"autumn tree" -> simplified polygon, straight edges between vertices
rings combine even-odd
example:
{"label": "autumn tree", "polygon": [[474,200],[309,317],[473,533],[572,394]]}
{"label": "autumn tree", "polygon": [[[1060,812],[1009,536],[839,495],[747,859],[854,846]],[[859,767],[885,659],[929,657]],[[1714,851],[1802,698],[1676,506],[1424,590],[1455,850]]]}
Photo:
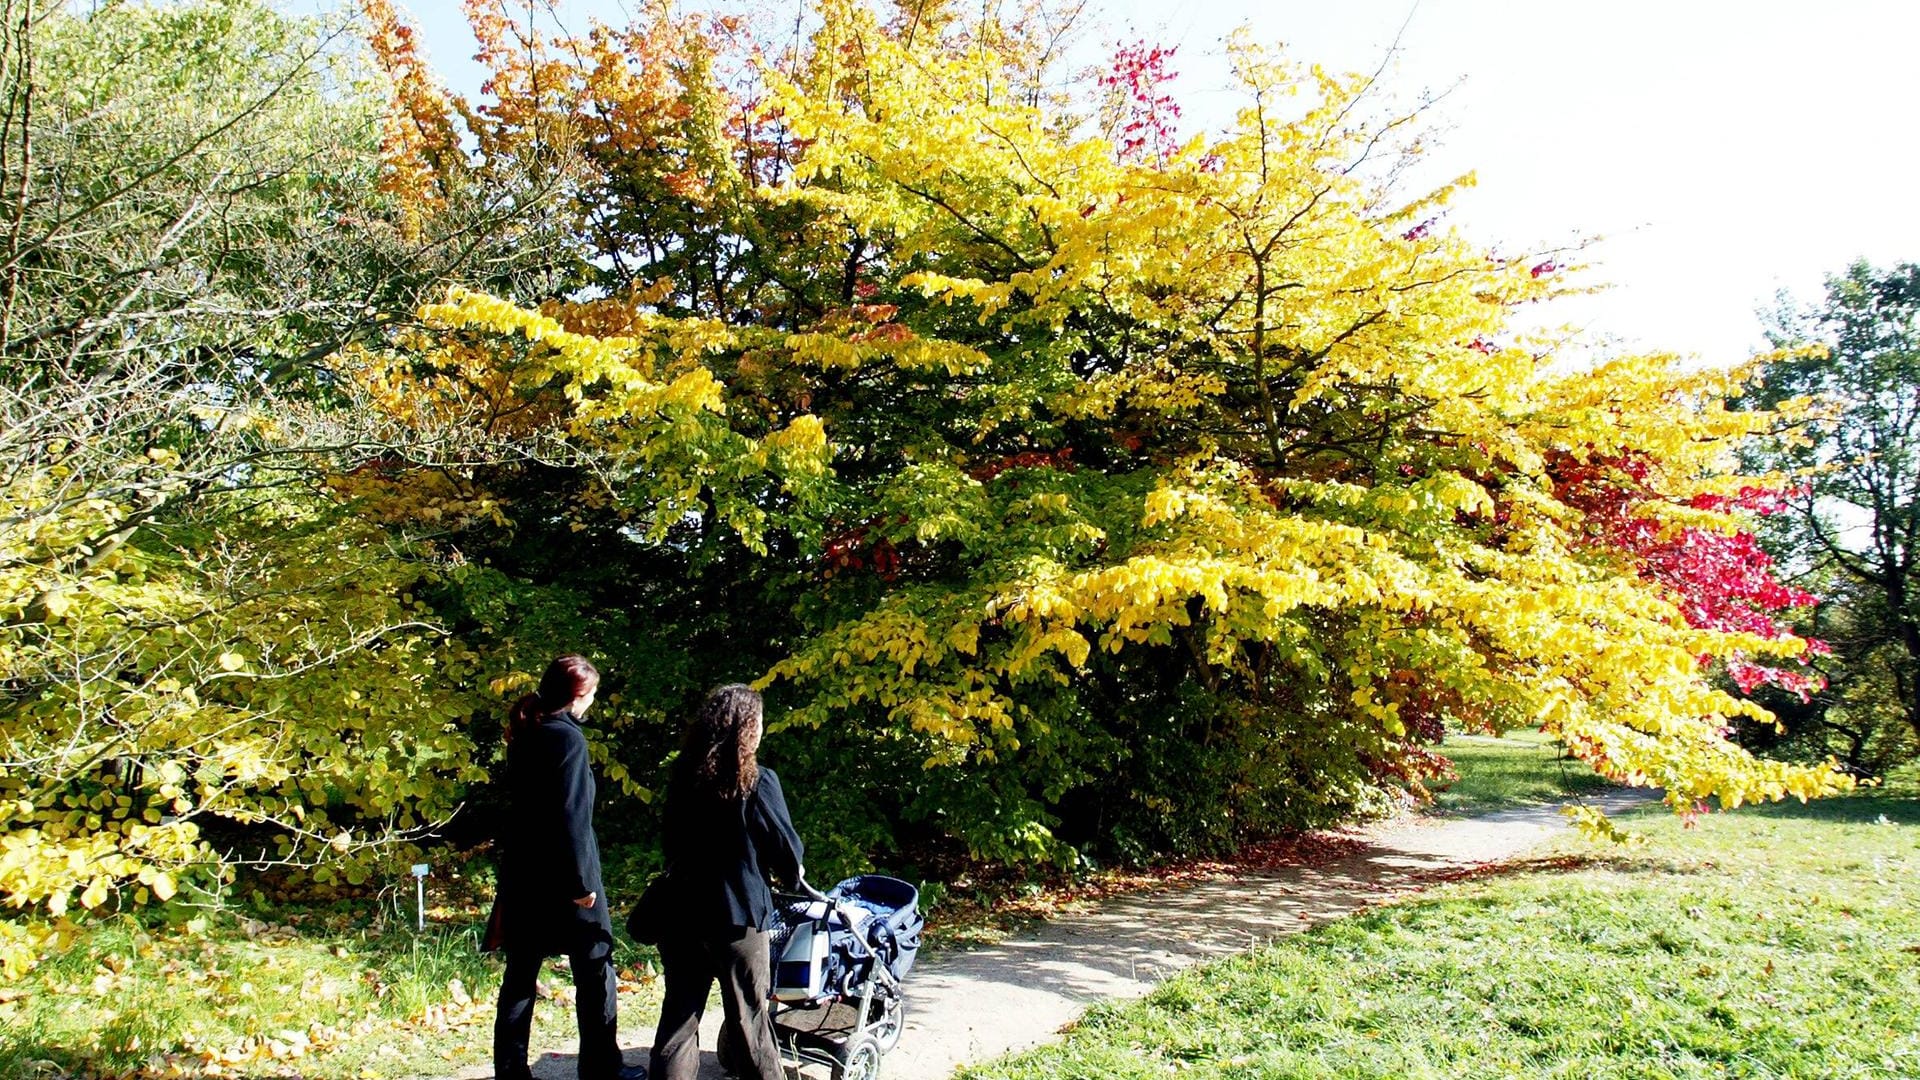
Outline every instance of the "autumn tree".
{"label": "autumn tree", "polygon": [[[1385,108],[1371,79],[1331,75],[1243,41],[1232,52],[1246,107],[1221,136],[1182,136],[1163,88],[1168,56],[1132,46],[1066,105],[1035,90],[1056,27],[824,3],[798,51],[730,54],[711,31],[676,48],[748,68],[749,96],[685,63],[658,143],[581,174],[582,206],[618,207],[638,189],[658,211],[581,237],[592,298],[525,306],[465,293],[431,309],[429,334],[397,342],[389,363],[505,364],[523,394],[552,379],[565,390],[549,421],[578,459],[577,471],[501,480],[511,526],[476,523],[468,550],[521,554],[535,535],[548,588],[586,559],[600,578],[676,580],[627,593],[650,623],[726,644],[679,667],[673,689],[614,723],[631,767],[659,767],[676,697],[697,695],[699,674],[760,678],[782,710],[770,748],[803,778],[827,851],[896,850],[1024,862],[1226,845],[1246,835],[1333,819],[1434,767],[1430,749],[1446,727],[1544,727],[1609,776],[1664,787],[1677,808],[1824,793],[1845,783],[1829,769],[1758,761],[1724,737],[1733,717],[1766,714],[1716,681],[1722,672],[1795,671],[1801,638],[1739,616],[1788,604],[1711,596],[1674,550],[1747,529],[1736,452],[1775,419],[1726,407],[1761,367],[1690,374],[1669,357],[1628,357],[1572,373],[1510,328],[1515,307],[1549,301],[1565,278],[1556,252],[1492,254],[1445,224],[1445,205],[1469,180],[1409,195],[1398,180],[1419,148],[1420,116]],[[580,49],[563,81],[646,67],[635,38],[592,32],[630,51],[619,65]],[[520,94],[521,128],[591,130],[533,118],[575,103]],[[1595,504],[1582,471],[1634,490],[1634,499]],[[679,222],[685,240],[646,241],[648,222]],[[701,172],[666,177],[702,146]],[[740,121],[710,126],[692,100]],[[624,260],[632,284],[603,276]]]}

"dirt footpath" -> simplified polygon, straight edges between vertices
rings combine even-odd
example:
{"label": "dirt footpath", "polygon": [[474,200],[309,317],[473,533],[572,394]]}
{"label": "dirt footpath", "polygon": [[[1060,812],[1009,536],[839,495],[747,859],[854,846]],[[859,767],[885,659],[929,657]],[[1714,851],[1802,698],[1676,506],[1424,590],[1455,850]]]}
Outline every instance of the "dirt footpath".
{"label": "dirt footpath", "polygon": [[[916,968],[907,982],[908,1024],[899,1046],[884,1062],[884,1080],[947,1080],[958,1067],[1052,1041],[1060,1030],[1096,1001],[1141,997],[1162,980],[1195,963],[1240,952],[1411,890],[1439,876],[1520,857],[1567,825],[1557,809],[1549,806],[1465,819],[1410,818],[1338,833],[1357,842],[1355,852],[1319,866],[1297,866],[1118,898],[1084,914],[1062,917],[997,946],[935,956]],[[1647,794],[1634,791],[1595,800],[1609,812],[1646,800]]]}
{"label": "dirt footpath", "polygon": [[[923,957],[906,981],[907,1026],[897,1048],[883,1059],[882,1080],[949,1080],[956,1068],[1045,1043],[1096,1001],[1142,997],[1161,981],[1195,963],[1240,952],[1407,892],[1447,876],[1523,856],[1568,825],[1555,806],[1458,819],[1407,818],[1334,832],[1351,844],[1350,853],[1319,865],[1283,867],[1111,899],[1084,913],[1062,916],[996,945]],[[534,1068],[540,1080],[574,1080],[571,1052],[543,1055]],[[1621,791],[1587,801],[1612,814],[1654,797],[1646,791]],[[644,1062],[651,1031],[622,1032],[629,1062]],[[702,1047],[711,1049],[720,1017],[716,1002],[703,1024]],[[710,1052],[703,1052],[701,1080],[723,1077]]]}

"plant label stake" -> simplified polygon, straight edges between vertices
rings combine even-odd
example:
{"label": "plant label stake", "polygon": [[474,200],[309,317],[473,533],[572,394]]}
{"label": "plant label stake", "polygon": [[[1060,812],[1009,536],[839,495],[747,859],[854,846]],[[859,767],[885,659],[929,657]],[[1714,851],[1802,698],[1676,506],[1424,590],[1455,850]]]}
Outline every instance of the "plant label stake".
{"label": "plant label stake", "polygon": [[410,871],[416,880],[416,896],[417,918],[416,927],[418,931],[424,931],[424,880],[430,869],[429,864],[413,864]]}

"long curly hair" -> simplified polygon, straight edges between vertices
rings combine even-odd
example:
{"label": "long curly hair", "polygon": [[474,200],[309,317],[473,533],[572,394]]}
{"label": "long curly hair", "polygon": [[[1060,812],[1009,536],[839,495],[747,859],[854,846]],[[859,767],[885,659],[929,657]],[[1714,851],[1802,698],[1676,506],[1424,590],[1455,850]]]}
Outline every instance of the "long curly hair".
{"label": "long curly hair", "polygon": [[739,801],[752,792],[759,776],[755,754],[757,733],[762,722],[763,704],[760,694],[744,684],[730,684],[716,688],[708,694],[685,733],[677,766],[680,777],[693,791],[731,801]]}

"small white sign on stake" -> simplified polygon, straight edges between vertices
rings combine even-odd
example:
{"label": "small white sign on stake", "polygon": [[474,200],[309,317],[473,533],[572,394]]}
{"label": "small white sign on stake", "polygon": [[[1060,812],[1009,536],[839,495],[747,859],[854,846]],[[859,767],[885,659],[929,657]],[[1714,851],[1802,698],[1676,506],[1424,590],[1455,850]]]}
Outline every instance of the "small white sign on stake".
{"label": "small white sign on stake", "polygon": [[416,879],[416,892],[417,916],[416,925],[417,931],[424,931],[424,880],[430,870],[430,864],[421,863],[411,865],[411,873]]}

